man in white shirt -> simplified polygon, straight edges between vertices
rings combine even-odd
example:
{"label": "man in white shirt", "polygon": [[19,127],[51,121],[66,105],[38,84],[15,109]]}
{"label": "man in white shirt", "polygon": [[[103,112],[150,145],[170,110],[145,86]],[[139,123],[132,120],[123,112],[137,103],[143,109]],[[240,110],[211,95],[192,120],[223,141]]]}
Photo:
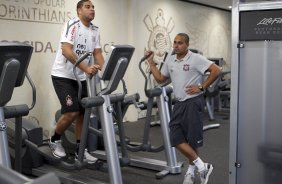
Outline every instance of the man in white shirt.
{"label": "man in white shirt", "polygon": [[[59,158],[67,156],[61,142],[61,136],[68,127],[74,122],[76,123],[75,130],[75,134],[77,142],[77,150],[76,155],[78,155],[78,147],[80,142],[83,120],[84,110],[78,101],[78,87],[76,79],[73,73],[73,66],[76,62],[78,58],[87,52],[93,53],[95,64],[91,66],[88,65],[90,58],[87,58],[78,65],[77,73],[82,83],[82,98],[87,96],[86,75],[84,74],[95,75],[100,70],[104,62],[104,60],[100,43],[100,34],[98,28],[91,23],[95,16],[94,6],[90,0],[80,0],[77,4],[77,13],[78,17],[70,20],[65,24],[61,35],[59,49],[57,53],[55,61],[53,65],[51,73],[53,85],[61,104],[61,116],[58,121],[53,135],[50,139],[49,144],[52,150],[54,156]],[[98,159],[89,154],[86,149],[84,156],[88,163],[95,163]]]}

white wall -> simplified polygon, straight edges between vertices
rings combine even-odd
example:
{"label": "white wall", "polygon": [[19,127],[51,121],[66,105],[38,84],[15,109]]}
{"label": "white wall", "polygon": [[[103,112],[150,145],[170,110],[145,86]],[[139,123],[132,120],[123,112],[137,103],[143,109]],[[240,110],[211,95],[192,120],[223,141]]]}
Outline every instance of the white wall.
{"label": "white wall", "polygon": [[[130,5],[131,13],[131,17],[129,22],[129,26],[132,34],[129,41],[133,43],[136,47],[135,56],[135,60],[132,60],[128,72],[127,84],[128,84],[130,93],[139,92],[142,98],[145,99],[144,95],[143,84],[138,81],[143,81],[143,78],[140,72],[136,71],[139,59],[142,57],[144,48],[152,48],[153,41],[152,40],[157,33],[162,33],[165,38],[158,48],[162,51],[166,46],[164,45],[169,45],[169,39],[173,42],[175,35],[180,32],[185,32],[189,34],[190,38],[190,48],[198,49],[207,57],[222,57],[226,60],[227,64],[224,68],[226,70],[230,70],[230,61],[231,55],[230,51],[231,35],[231,13],[197,5],[179,1],[165,0],[156,0],[152,1],[148,0],[141,1],[137,0],[132,0]],[[133,107],[131,107],[131,114],[126,117],[131,121],[136,115]],[[161,16],[157,13],[162,12]]]}
{"label": "white wall", "polygon": [[[222,57],[227,61],[226,70],[230,67],[230,50],[231,14],[227,12],[179,1],[165,0],[95,0],[94,3],[96,12],[96,16],[93,23],[100,28],[101,36],[101,40],[105,56],[108,51],[111,44],[128,44],[132,45],[136,48],[127,72],[125,78],[129,94],[138,92],[144,101],[143,79],[138,69],[138,63],[143,54],[144,48],[153,48],[153,43],[156,43],[155,51],[162,51],[170,47],[175,35],[180,32],[187,32],[190,36],[190,48],[195,48],[201,50],[206,57]],[[75,9],[77,1],[59,0],[0,0],[0,40],[27,42],[34,46],[34,51],[28,71],[34,82],[37,88],[37,103],[35,108],[30,112],[29,116],[33,116],[37,118],[47,133],[52,129],[51,127],[54,120],[54,114],[59,107],[59,103],[53,88],[50,76],[50,72],[58,46],[58,42],[63,22],[76,15]],[[31,103],[31,92],[29,86],[26,81],[21,88],[16,89],[12,101],[8,104]],[[137,119],[138,115],[138,111],[131,106],[125,118],[132,121]],[[155,42],[153,40],[157,34],[163,36]],[[31,12],[29,17],[25,16],[27,11]]]}

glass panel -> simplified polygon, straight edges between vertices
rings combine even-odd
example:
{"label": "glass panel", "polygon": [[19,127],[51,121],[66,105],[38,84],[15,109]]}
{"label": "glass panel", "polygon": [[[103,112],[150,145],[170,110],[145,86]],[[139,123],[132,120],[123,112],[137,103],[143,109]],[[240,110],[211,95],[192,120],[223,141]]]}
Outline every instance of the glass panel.
{"label": "glass panel", "polygon": [[241,163],[241,167],[238,171],[237,183],[276,184],[282,180],[282,141],[281,137],[282,133],[282,113],[281,109],[282,99],[281,95],[282,93],[282,42],[274,41],[264,41],[260,42],[245,42],[245,48],[240,49],[239,80],[238,131],[238,162]]}

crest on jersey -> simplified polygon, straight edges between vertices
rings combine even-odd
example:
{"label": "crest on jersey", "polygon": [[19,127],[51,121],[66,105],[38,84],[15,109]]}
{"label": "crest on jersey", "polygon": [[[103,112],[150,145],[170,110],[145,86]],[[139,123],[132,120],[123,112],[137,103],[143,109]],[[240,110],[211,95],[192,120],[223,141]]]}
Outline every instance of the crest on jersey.
{"label": "crest on jersey", "polygon": [[169,33],[171,33],[175,25],[174,21],[170,18],[167,24],[164,17],[164,13],[162,9],[158,9],[157,16],[154,23],[153,22],[151,17],[147,14],[143,20],[147,28],[151,33],[148,42],[148,46],[149,50],[154,51],[155,55],[154,56],[154,60],[158,63],[163,61],[166,52],[169,51],[172,46],[170,37]]}
{"label": "crest on jersey", "polygon": [[183,67],[183,71],[189,71],[189,64],[184,64]]}
{"label": "crest on jersey", "polygon": [[66,98],[66,104],[67,106],[71,106],[73,104],[73,100],[72,100],[71,96],[68,95]]}

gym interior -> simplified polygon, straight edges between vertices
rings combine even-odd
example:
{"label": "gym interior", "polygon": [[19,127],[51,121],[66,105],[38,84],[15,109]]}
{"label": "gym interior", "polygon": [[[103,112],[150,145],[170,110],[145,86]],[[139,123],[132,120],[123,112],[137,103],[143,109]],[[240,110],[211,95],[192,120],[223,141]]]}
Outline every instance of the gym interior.
{"label": "gym interior", "polygon": [[[50,73],[59,45],[60,34],[64,23],[76,15],[76,5],[78,1],[56,0],[1,0],[0,5],[0,65],[1,69],[0,92],[0,119],[0,183],[82,183],[141,184],[145,183],[156,184],[175,184],[182,183],[188,164],[186,158],[169,144],[168,124],[173,103],[173,90],[169,84],[157,85],[148,71],[148,67],[144,59],[144,49],[154,50],[156,63],[161,64],[167,51],[171,49],[175,35],[182,32],[187,33],[190,37],[189,49],[204,56],[218,65],[222,71],[221,75],[206,92],[205,97],[206,102],[204,118],[204,146],[200,148],[200,156],[213,164],[214,168],[208,183],[215,184],[279,184],[282,180],[282,145],[280,136],[282,132],[280,103],[282,103],[280,96],[282,89],[280,72],[282,68],[282,1],[234,0],[230,2],[230,7],[223,8],[194,1],[182,0],[93,0],[96,14],[92,24],[99,27],[103,54],[109,65],[101,79],[110,81],[97,97],[93,96],[90,101],[84,100],[89,127],[85,128],[89,148],[99,160],[98,164],[90,165],[64,163],[48,157],[48,149],[40,144],[53,133],[60,105],[52,84]],[[92,113],[93,108],[97,108],[103,125],[98,131],[92,129],[96,121]],[[7,53],[13,53],[15,47],[20,47],[21,52],[17,53],[19,62],[11,59]],[[64,139],[72,150],[73,135],[71,129]],[[125,55],[117,65],[111,58],[120,58]],[[104,113],[111,109],[110,116]],[[36,149],[39,154],[34,154]]]}

